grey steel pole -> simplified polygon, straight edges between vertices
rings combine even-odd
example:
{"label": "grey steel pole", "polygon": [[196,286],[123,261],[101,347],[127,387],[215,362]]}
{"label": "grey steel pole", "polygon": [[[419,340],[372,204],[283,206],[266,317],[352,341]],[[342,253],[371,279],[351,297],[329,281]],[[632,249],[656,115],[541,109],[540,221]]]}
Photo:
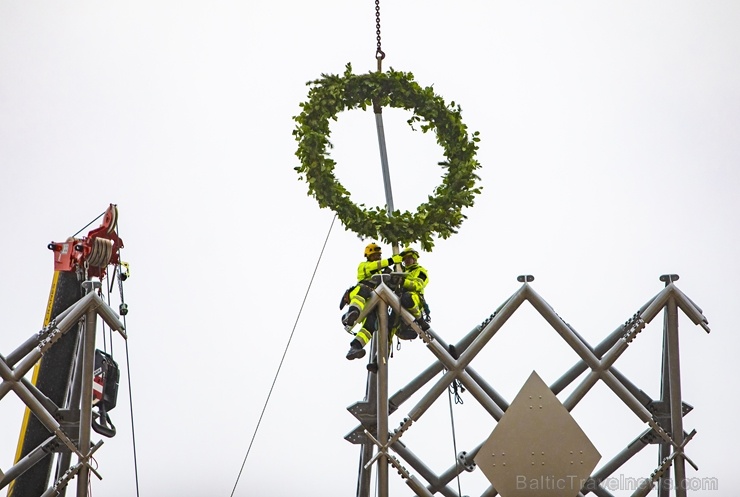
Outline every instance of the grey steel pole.
{"label": "grey steel pole", "polygon": [[[92,395],[93,383],[96,325],[97,314],[94,309],[87,311],[85,317],[84,342],[82,360],[81,395],[80,410],[79,443],[79,449],[83,456],[87,456],[91,448]],[[89,478],[89,468],[81,456],[78,461],[84,465],[79,470],[77,486],[77,497],[87,497]]]}
{"label": "grey steel pole", "polygon": [[[371,489],[371,468],[365,468],[366,463],[373,457],[373,445],[369,440],[362,443],[358,473],[357,493],[357,497],[369,497]],[[377,401],[377,392],[376,383],[372,377],[372,374],[368,372],[368,376],[366,382],[366,390],[365,401],[372,405]],[[373,356],[375,350],[374,341],[371,341],[370,350],[370,356]]]}
{"label": "grey steel pole", "polygon": [[[85,344],[84,334],[78,333],[77,354],[75,360],[75,366],[69,394],[65,407],[68,409],[75,409],[80,406],[81,398],[81,387],[83,375],[83,360]],[[55,481],[59,481],[70,468],[72,454],[67,452],[62,452],[58,457],[55,477]],[[65,497],[67,488],[66,484],[59,492],[59,497]]]}
{"label": "grey steel pole", "polygon": [[380,155],[387,209],[389,216],[393,214],[394,208],[391,183],[384,130],[382,115],[382,109],[378,104],[374,103],[374,108]]}
{"label": "grey steel pole", "polygon": [[[395,210],[393,199],[389,167],[382,115],[382,108],[376,99],[373,103],[380,155],[383,178],[387,212],[390,218]],[[398,242],[393,241],[392,246],[393,254],[399,254]]]}
{"label": "grey steel pole", "polygon": [[30,452],[9,469],[0,479],[0,489],[2,489],[49,454],[50,451],[49,446],[53,444],[56,440],[56,436],[52,436]]}
{"label": "grey steel pole", "polygon": [[[667,337],[670,385],[670,403],[672,438],[680,447],[683,443],[684,438],[680,372],[678,325],[678,310],[675,297],[671,296],[667,306]],[[683,454],[678,454],[674,461],[675,488],[677,497],[686,497],[686,484],[685,463]]]}
{"label": "grey steel pole", "polygon": [[[664,318],[662,344],[661,363],[661,384],[660,397],[661,403],[665,406],[670,406],[670,385],[669,362],[668,325],[668,308],[666,307],[664,311]],[[662,474],[658,481],[658,497],[669,497],[670,493],[670,488],[667,484],[667,480],[666,475]],[[664,441],[659,444],[658,453],[658,465],[671,455],[671,445]],[[674,431],[669,416],[665,428],[670,432]]]}
{"label": "grey steel pole", "polygon": [[4,361],[0,360],[0,377],[4,380],[3,385],[7,384],[16,394],[20,399],[33,413],[44,426],[52,433],[56,435],[69,450],[79,454],[79,451],[70,438],[63,431],[60,424],[38,399],[31,393],[19,379],[14,378],[14,372],[6,365]]}
{"label": "grey steel pole", "polygon": [[[388,390],[388,364],[389,352],[388,319],[387,305],[381,304],[378,311],[379,319],[378,329],[375,334],[376,338],[378,371],[377,372],[377,433],[378,441],[383,445],[382,450],[387,450],[388,437],[388,401],[389,397]],[[385,454],[381,454],[377,461],[378,467],[377,473],[378,477],[378,497],[385,497],[389,496],[388,479],[389,474],[388,459]]]}
{"label": "grey steel pole", "polygon": [[[391,216],[394,210],[390,177],[381,108],[378,103],[374,101],[374,108],[378,138],[386,201],[388,215]],[[365,468],[367,462],[371,459],[373,449],[371,443],[368,441],[362,444],[356,497],[368,497],[370,492],[371,468]],[[376,401],[379,407],[381,403],[378,398],[377,383],[372,377],[373,373],[368,372],[365,400],[369,402]],[[386,383],[385,402],[386,430],[386,439],[380,439],[383,444],[387,439],[387,426],[388,404],[387,385]],[[372,340],[369,361],[373,356],[373,348],[376,348],[377,356],[381,358],[380,347],[376,347],[377,338]],[[387,458],[382,458],[379,462],[379,468],[385,466],[386,477],[387,481]],[[393,243],[393,250],[394,255],[399,252],[397,243]],[[381,318],[379,327],[385,327]],[[378,434],[380,437],[380,431],[378,427]],[[377,422],[380,423],[380,417]]]}

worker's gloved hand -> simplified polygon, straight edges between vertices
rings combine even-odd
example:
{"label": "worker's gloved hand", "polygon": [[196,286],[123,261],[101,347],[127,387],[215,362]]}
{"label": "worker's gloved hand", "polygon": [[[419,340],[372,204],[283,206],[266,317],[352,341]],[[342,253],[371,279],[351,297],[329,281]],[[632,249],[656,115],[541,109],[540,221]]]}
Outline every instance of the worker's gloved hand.
{"label": "worker's gloved hand", "polygon": [[399,254],[394,254],[389,260],[390,262],[391,260],[393,264],[399,264],[401,263],[403,259],[401,255]]}

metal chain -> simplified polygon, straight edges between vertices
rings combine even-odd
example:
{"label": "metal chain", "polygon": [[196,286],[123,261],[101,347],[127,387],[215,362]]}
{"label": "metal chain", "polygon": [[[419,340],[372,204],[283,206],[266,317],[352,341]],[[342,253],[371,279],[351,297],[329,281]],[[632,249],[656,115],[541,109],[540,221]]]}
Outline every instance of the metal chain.
{"label": "metal chain", "polygon": [[375,0],[376,34],[377,45],[375,57],[377,61],[378,67],[378,71],[381,72],[382,70],[382,61],[385,57],[385,53],[381,50],[381,36],[380,13],[380,0]]}

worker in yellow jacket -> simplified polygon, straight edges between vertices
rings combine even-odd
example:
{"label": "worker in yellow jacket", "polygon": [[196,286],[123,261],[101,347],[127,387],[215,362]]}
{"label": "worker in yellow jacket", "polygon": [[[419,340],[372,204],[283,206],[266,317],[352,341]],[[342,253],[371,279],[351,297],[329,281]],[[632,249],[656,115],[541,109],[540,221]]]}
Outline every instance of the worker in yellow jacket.
{"label": "worker in yellow jacket", "polygon": [[[360,263],[357,270],[357,285],[346,293],[346,298],[350,305],[348,311],[342,316],[342,323],[349,332],[355,324],[360,313],[364,308],[367,300],[371,295],[375,285],[370,279],[373,275],[391,272],[393,264],[399,264],[403,261],[401,255],[395,255],[387,259],[382,259],[382,248],[373,242],[365,246],[364,255],[366,260]],[[361,330],[355,336],[350,345],[350,349],[346,355],[347,359],[351,360],[363,357],[366,352],[364,347],[370,340],[377,326],[377,314],[373,311],[363,320]]]}
{"label": "worker in yellow jacket", "polygon": [[[422,311],[424,308],[424,291],[429,281],[428,271],[418,263],[419,255],[417,251],[410,247],[407,247],[399,254],[402,259],[402,265],[405,275],[400,289],[402,292],[400,298],[401,305],[409,311],[413,316],[417,325],[424,331],[429,330],[429,325],[422,315]],[[410,338],[403,336],[403,331],[411,331],[415,338],[415,332],[405,327],[401,327],[401,332],[399,332],[399,338]]]}

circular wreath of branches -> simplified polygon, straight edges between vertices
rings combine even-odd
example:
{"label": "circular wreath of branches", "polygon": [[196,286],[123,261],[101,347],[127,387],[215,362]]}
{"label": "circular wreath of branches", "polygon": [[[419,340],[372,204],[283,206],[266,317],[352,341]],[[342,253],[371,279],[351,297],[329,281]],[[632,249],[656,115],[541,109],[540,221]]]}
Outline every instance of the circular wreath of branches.
{"label": "circular wreath of branches", "polygon": [[[475,156],[479,139],[477,130],[470,138],[460,115],[461,109],[454,101],[449,105],[429,87],[422,88],[413,78],[413,74],[391,70],[382,73],[376,72],[360,75],[352,74],[351,64],[347,64],[343,75],[322,75],[320,79],[307,83],[310,88],[307,101],[300,104],[302,112],[293,118],[298,123],[292,134],[299,143],[296,153],[302,164],[294,169],[308,182],[308,193],[317,200],[321,208],[328,207],[335,211],[344,226],[362,238],[381,239],[388,243],[408,244],[418,241],[424,251],[430,251],[434,244],[432,238],[433,233],[444,239],[455,233],[466,216],[461,213],[463,207],[473,207],[475,195],[482,189],[475,184],[480,178],[474,173],[480,166]],[[366,110],[376,98],[379,105],[412,110],[412,116],[407,122],[414,129],[414,123],[420,123],[421,132],[435,130],[437,143],[443,148],[446,160],[439,163],[445,170],[442,182],[415,213],[395,211],[389,217],[384,206],[367,208],[364,204],[357,205],[350,200],[350,194],[336,178],[334,172],[336,162],[327,155],[327,149],[332,147],[330,140],[330,120],[336,121],[339,112],[359,108]]]}

